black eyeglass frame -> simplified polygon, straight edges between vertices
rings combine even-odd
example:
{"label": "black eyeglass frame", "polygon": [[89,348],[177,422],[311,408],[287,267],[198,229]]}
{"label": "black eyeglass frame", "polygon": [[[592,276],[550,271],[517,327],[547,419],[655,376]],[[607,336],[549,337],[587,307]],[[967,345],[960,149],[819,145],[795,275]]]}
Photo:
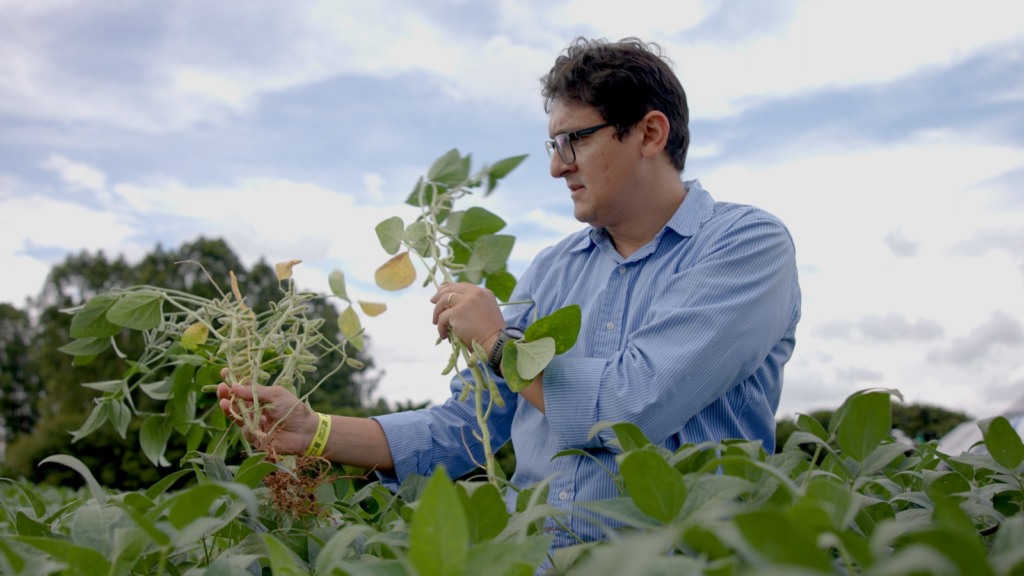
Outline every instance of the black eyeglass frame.
{"label": "black eyeglass frame", "polygon": [[[544,142],[550,158],[557,151],[562,161],[566,164],[573,164],[576,160],[576,154],[572,142],[580,140],[583,137],[594,133],[606,127],[615,125],[611,122],[605,122],[597,125],[572,132],[562,133],[555,135],[553,139]],[[565,148],[566,143],[571,154],[571,158],[566,158]]]}

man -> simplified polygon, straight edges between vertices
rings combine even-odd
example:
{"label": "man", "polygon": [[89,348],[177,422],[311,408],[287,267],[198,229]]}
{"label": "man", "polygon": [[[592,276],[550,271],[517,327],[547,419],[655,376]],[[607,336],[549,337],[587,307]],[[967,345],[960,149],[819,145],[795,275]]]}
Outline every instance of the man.
{"label": "man", "polygon": [[[495,407],[490,422],[495,448],[511,438],[518,463],[511,483],[522,488],[549,479],[549,504],[569,514],[568,519],[549,519],[545,528],[554,534],[554,548],[603,537],[602,529],[572,508],[576,502],[616,497],[617,491],[608,471],[617,469],[611,430],[587,437],[597,422],[633,422],[654,442],[674,451],[682,444],[737,438],[761,440],[766,451],[774,451],[775,412],[781,395],[783,368],[793,351],[801,301],[793,243],[779,219],[757,208],[714,201],[697,180],[681,181],[689,139],[687,103],[682,86],[656,47],[634,39],[612,42],[580,39],[572,43],[542,80],[550,135],[550,174],[566,182],[576,218],[589,226],[541,252],[520,279],[511,302],[530,302],[500,309],[489,291],[466,283],[443,285],[433,297],[435,323],[442,338],[451,331],[467,343],[475,340],[491,351],[509,336],[506,327],[525,329],[532,320],[574,303],[581,307],[583,323],[576,346],[558,357],[520,394],[511,393],[498,377],[505,408]],[[428,475],[440,464],[454,477],[471,471],[481,459],[481,449],[472,445],[476,423],[472,404],[456,401],[462,384],[455,378],[452,398],[441,406],[366,419],[334,417],[323,454],[331,460],[374,469],[393,487],[413,474]],[[318,416],[297,412],[274,439],[278,452],[303,453],[311,443]],[[295,402],[268,388],[260,396],[275,403],[271,419]],[[237,384],[232,392],[249,399],[252,392]],[[226,410],[230,389],[222,384],[219,392]],[[586,455],[553,456],[567,449],[586,451]]]}

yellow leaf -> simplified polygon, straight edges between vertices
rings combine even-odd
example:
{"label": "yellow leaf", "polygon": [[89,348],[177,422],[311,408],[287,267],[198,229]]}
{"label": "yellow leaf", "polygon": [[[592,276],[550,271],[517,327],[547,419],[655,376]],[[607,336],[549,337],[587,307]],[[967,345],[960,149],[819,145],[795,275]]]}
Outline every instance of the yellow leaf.
{"label": "yellow leaf", "polygon": [[181,340],[182,346],[189,350],[194,350],[207,341],[209,332],[207,326],[200,322],[196,322],[188,327],[182,334]]}
{"label": "yellow leaf", "polygon": [[296,265],[302,262],[302,260],[294,259],[286,262],[275,263],[275,269],[276,275],[279,281],[289,280],[292,276],[292,268]]}
{"label": "yellow leaf", "polygon": [[387,307],[385,303],[377,303],[361,301],[357,301],[361,309],[367,316],[374,317],[379,315],[386,311]]}
{"label": "yellow leaf", "polygon": [[342,334],[357,350],[361,350],[363,346],[363,340],[361,323],[358,316],[353,308],[349,306],[338,316],[338,327]]}
{"label": "yellow leaf", "polygon": [[407,250],[393,257],[375,271],[375,279],[376,283],[380,288],[393,291],[402,289],[407,287],[415,281],[416,273]]}

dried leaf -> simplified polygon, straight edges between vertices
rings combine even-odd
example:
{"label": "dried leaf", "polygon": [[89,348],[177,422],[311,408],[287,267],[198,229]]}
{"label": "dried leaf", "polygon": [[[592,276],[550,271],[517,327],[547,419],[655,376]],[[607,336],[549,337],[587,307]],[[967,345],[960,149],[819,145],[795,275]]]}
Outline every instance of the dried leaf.
{"label": "dried leaf", "polygon": [[379,303],[360,301],[356,301],[365,315],[372,317],[378,316],[386,311],[387,307],[385,303]]}
{"label": "dried leaf", "polygon": [[279,281],[289,280],[292,276],[292,268],[303,261],[298,259],[294,259],[286,262],[275,263],[275,269],[276,275]]}

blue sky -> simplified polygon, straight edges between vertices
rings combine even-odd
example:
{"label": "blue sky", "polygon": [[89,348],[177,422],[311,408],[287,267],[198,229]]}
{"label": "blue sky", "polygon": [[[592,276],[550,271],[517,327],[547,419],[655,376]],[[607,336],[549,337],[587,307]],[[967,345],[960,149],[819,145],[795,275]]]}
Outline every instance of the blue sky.
{"label": "blue sky", "polygon": [[780,416],[838,405],[850,392],[867,387],[897,388],[909,402],[931,403],[983,417],[997,413],[1024,393],[1024,20],[1014,2],[892,2],[510,1],[273,2],[0,0],[0,268],[0,300],[19,306],[39,292],[50,267],[82,249],[137,259],[160,243],[171,248],[201,236],[224,238],[246,263],[303,259],[295,275],[306,288],[327,291],[326,274],[343,269],[354,297],[388,303],[388,313],[366,321],[375,360],[383,372],[379,395],[389,400],[441,401],[447,395],[446,350],[435,346],[427,288],[384,294],[373,285],[373,270],[386,259],[372,228],[389,215],[412,216],[402,202],[432,160],[453,147],[473,155],[475,165],[525,153],[530,155],[481,205],[504,217],[517,240],[511,266],[518,275],[537,251],[577,228],[565,184],[550,178],[543,144],[548,132],[537,80],[572,37],[638,37],[662,44],[688,92],[693,140],[684,179],[696,178],[719,200],[756,204],[781,216],[794,236],[805,298],[796,352],[787,369]]}

